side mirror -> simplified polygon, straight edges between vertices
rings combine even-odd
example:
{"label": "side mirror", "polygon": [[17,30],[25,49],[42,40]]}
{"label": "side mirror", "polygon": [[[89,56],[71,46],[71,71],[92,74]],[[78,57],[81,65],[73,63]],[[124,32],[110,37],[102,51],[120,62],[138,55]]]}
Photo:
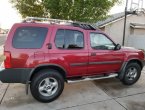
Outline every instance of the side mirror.
{"label": "side mirror", "polygon": [[120,50],[121,49],[121,45],[119,44],[118,43],[115,47],[115,50]]}

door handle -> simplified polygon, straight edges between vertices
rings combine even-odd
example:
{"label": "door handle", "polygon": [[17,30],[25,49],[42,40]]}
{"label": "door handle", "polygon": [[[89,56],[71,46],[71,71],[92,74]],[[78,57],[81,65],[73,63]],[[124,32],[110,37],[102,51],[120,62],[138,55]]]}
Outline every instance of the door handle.
{"label": "door handle", "polygon": [[52,44],[50,43],[48,43],[46,44],[48,49],[52,49]]}
{"label": "door handle", "polygon": [[91,53],[91,56],[96,56],[96,53]]}

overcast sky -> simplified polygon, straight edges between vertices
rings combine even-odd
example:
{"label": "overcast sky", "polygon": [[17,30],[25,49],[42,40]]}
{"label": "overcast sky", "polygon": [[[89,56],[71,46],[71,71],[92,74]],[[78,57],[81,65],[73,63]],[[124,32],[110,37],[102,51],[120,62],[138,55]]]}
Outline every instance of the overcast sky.
{"label": "overcast sky", "polygon": [[[0,27],[5,28],[10,28],[11,27],[13,23],[18,22],[22,19],[21,18],[19,14],[18,13],[15,8],[13,8],[11,4],[10,5],[9,0],[0,0]],[[124,2],[123,4],[114,6],[111,10],[110,13],[111,14],[118,13],[119,12],[123,12],[124,10],[124,5],[125,7]]]}

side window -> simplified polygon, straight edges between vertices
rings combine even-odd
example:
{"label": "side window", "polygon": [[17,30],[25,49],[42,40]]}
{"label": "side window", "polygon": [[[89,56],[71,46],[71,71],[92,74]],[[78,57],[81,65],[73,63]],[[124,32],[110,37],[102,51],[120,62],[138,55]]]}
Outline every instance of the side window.
{"label": "side window", "polygon": [[90,44],[91,42],[91,46],[93,49],[102,50],[113,50],[115,47],[114,43],[104,35],[103,34],[91,33],[90,34],[90,42],[91,40]]}
{"label": "side window", "polygon": [[84,38],[83,33],[78,31],[72,30],[64,30],[60,29],[62,30],[58,30],[56,34],[55,43],[57,48],[64,49],[82,49],[84,46]]}
{"label": "side window", "polygon": [[55,41],[56,47],[60,49],[63,49],[65,45],[65,30],[58,30],[56,34]]}
{"label": "side window", "polygon": [[12,44],[14,48],[26,49],[29,48],[27,49],[32,48],[41,48],[45,40],[48,30],[47,28],[37,27],[21,27],[17,29],[13,37]]}

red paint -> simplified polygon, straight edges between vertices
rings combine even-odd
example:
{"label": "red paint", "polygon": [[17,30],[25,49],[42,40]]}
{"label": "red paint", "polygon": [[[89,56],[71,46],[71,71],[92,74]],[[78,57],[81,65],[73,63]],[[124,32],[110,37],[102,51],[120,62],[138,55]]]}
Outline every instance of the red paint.
{"label": "red paint", "polygon": [[[94,31],[81,29],[81,28],[69,26],[56,25],[52,25],[35,23],[18,23],[20,24],[15,24],[9,32],[7,40],[6,39],[4,50],[6,54],[6,56],[10,56],[10,58],[7,57],[5,66],[9,68],[9,67],[14,68],[34,68],[39,65],[42,64],[56,64],[61,66],[68,72],[67,77],[77,76],[90,75],[106,73],[114,72],[118,72],[120,69],[124,61],[128,61],[130,59],[136,59],[143,60],[144,58],[143,52],[138,50],[127,48],[123,48],[120,50],[95,50],[90,47],[90,40],[89,33],[92,32],[101,33],[105,34],[104,33],[98,30]],[[42,48],[38,49],[17,49],[13,48],[12,44],[12,40],[15,32],[17,28],[21,27],[24,26],[45,27],[49,30],[46,38]],[[57,29],[69,29],[76,30],[80,31],[84,33],[84,37],[85,45],[84,49],[76,50],[64,50],[56,48],[54,41],[55,39],[55,35],[57,31]],[[98,65],[93,64],[89,65],[89,62],[107,62],[109,61],[121,61],[120,63],[114,64],[96,64]],[[69,66],[73,63],[87,63],[86,65],[78,66]],[[47,49],[48,43],[52,43],[52,49]],[[96,54],[96,56],[91,56],[91,52]],[[9,55],[7,55],[7,52],[10,52]]]}

